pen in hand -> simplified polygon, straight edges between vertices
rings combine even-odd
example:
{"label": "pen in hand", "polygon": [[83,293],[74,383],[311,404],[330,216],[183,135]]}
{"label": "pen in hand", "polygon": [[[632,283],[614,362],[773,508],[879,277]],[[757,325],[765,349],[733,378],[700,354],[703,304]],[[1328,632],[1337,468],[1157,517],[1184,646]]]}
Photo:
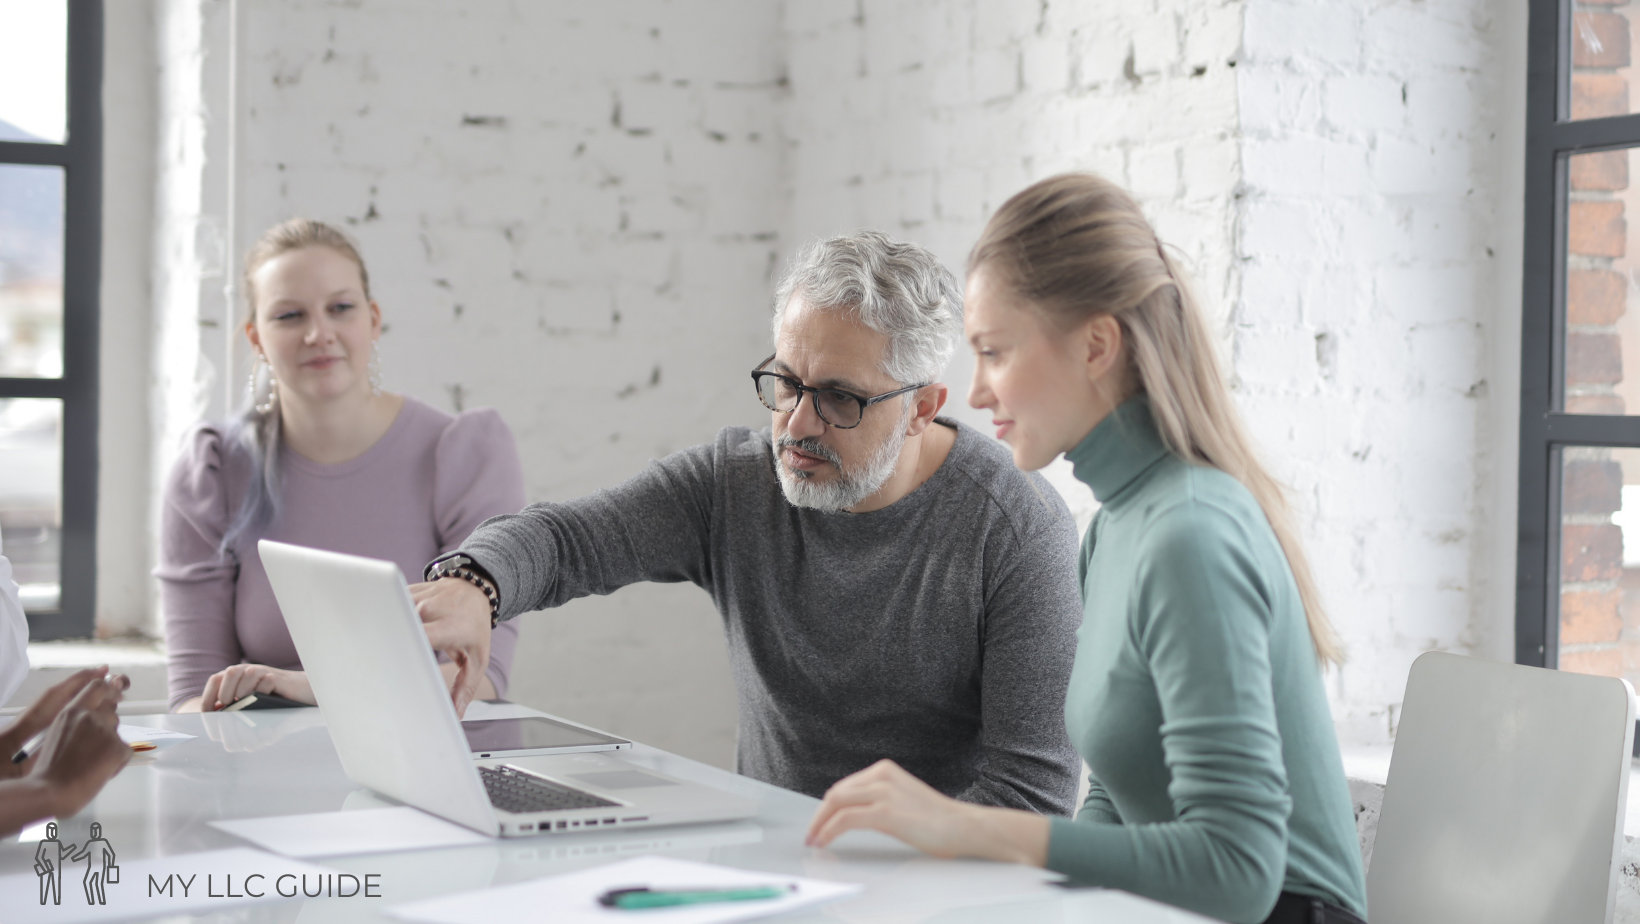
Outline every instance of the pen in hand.
{"label": "pen in hand", "polygon": [[[23,763],[33,756],[46,737],[46,732],[42,731],[29,739],[11,758],[13,764],[19,764]],[[131,750],[135,752],[141,752],[155,750],[158,745],[148,741],[132,741],[128,743]]]}
{"label": "pen in hand", "polygon": [[773,885],[715,888],[681,888],[655,889],[648,887],[633,887],[608,890],[597,899],[602,906],[628,910],[665,907],[693,904],[778,898],[790,895],[797,888],[793,885],[778,886]]}
{"label": "pen in hand", "polygon": [[20,764],[25,762],[40,746],[44,742],[47,732],[42,730],[29,738],[11,758],[12,764]]}
{"label": "pen in hand", "polygon": [[[62,706],[52,707],[45,727],[32,735],[11,757],[11,763],[22,763],[34,756],[34,752],[38,752],[39,746],[46,742],[46,734],[51,731],[51,724],[61,712]],[[116,689],[112,700],[120,703],[120,694],[131,688],[131,679],[124,675],[109,675],[101,680]],[[81,675],[76,675],[51,689],[54,691],[73,681]],[[107,665],[96,670],[108,671]],[[97,683],[94,678],[90,683]]]}

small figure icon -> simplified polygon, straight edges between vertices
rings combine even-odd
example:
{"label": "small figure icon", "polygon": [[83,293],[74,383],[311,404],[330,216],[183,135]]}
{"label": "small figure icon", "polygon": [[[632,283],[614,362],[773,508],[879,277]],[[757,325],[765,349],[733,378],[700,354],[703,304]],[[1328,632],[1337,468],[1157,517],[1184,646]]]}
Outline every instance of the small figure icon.
{"label": "small figure icon", "polygon": [[88,904],[106,905],[105,884],[118,881],[118,867],[114,864],[115,853],[107,840],[101,837],[101,823],[93,822],[90,827],[90,838],[81,849],[69,858],[74,861],[86,859],[87,865],[82,887]]}
{"label": "small figure icon", "polygon": [[63,858],[75,850],[76,845],[70,844],[65,847],[58,838],[58,829],[55,821],[47,824],[47,836],[39,842],[36,853],[34,868],[40,879],[40,904],[44,905],[49,894],[52,899],[52,904],[61,905],[61,885]]}

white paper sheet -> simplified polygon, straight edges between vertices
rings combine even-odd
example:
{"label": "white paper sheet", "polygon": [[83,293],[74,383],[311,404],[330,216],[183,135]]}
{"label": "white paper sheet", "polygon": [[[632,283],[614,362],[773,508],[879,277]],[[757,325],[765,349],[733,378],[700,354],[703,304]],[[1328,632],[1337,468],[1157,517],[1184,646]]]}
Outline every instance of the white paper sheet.
{"label": "white paper sheet", "polygon": [[356,886],[360,893],[345,900],[376,906],[386,897],[365,898],[362,882],[348,883],[349,874],[247,848],[240,848],[141,860],[118,860],[118,844],[114,844],[120,882],[104,885],[105,904],[88,904],[83,886],[87,860],[63,862],[59,903],[41,903],[41,878],[31,873],[0,877],[0,906],[7,924],[74,924],[166,915],[194,915],[251,903],[293,900],[283,890],[300,898],[304,880],[311,889],[326,883],[343,891]]}
{"label": "white paper sheet", "polygon": [[121,738],[128,743],[135,741],[147,741],[158,743],[162,741],[173,740],[192,739],[194,735],[167,729],[121,723],[118,727],[118,732]]}
{"label": "white paper sheet", "polygon": [[389,852],[488,843],[493,839],[407,806],[295,815],[212,821],[212,826],[281,854],[301,858]]}
{"label": "white paper sheet", "polygon": [[860,891],[859,885],[745,870],[662,857],[641,857],[574,873],[390,907],[388,913],[401,919],[432,924],[494,924],[498,921],[550,921],[556,924],[633,922],[634,912],[602,907],[596,899],[610,889],[638,886],[655,888],[744,887],[767,885],[796,885],[790,896],[776,899],[739,901],[643,910],[643,921],[670,924],[715,924],[773,915]]}

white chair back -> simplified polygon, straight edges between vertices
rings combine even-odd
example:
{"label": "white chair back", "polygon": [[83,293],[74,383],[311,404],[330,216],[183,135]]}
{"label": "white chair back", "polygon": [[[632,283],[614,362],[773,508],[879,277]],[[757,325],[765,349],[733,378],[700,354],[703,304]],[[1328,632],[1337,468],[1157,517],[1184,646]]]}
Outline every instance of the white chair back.
{"label": "white chair back", "polygon": [[1411,669],[1389,771],[1368,876],[1368,909],[1371,921],[1413,924],[1485,921],[1494,924],[1611,924],[1621,852],[1636,711],[1634,691],[1627,681],[1481,660],[1442,652],[1421,654]]}

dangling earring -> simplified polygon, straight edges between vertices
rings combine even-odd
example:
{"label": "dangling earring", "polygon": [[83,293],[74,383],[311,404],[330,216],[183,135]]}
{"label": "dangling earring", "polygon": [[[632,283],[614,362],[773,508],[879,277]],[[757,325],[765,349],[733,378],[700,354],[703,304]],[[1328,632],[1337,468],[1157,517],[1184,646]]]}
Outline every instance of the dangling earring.
{"label": "dangling earring", "polygon": [[382,381],[382,368],[379,347],[379,341],[373,341],[368,373],[372,396],[379,397],[383,394]]}
{"label": "dangling earring", "polygon": [[[265,415],[273,411],[277,404],[278,395],[277,388],[277,382],[273,375],[271,367],[263,354],[258,353],[255,362],[250,372],[248,386],[249,398],[256,413]],[[267,375],[269,387],[269,391],[266,401],[262,403],[256,402],[258,373],[263,367],[267,367]]]}

